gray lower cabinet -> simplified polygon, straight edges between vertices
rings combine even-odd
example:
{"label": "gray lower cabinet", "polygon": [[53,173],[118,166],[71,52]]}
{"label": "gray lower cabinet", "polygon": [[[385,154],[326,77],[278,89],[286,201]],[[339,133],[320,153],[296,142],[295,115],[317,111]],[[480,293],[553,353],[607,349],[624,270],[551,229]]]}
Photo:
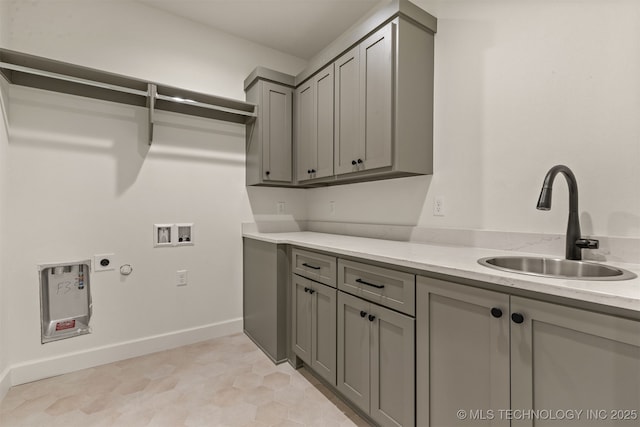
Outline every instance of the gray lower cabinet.
{"label": "gray lower cabinet", "polygon": [[246,134],[246,185],[277,185],[292,184],[292,166],[292,119],[293,89],[288,86],[258,79],[246,92],[247,101],[257,104],[258,117],[254,121],[247,125]]}
{"label": "gray lower cabinet", "polygon": [[416,363],[417,385],[417,425],[425,427],[464,426],[509,426],[509,420],[472,420],[462,419],[457,416],[457,410],[496,410],[510,408],[509,369],[509,295],[418,276],[416,290],[416,345],[417,359]]}
{"label": "gray lower cabinet", "polygon": [[295,354],[316,372],[332,385],[336,386],[336,289],[296,275],[292,273],[292,343]]}
{"label": "gray lower cabinet", "polygon": [[338,339],[337,352],[338,390],[375,421],[383,426],[415,426],[415,324],[412,318],[340,291],[338,295]]}
{"label": "gray lower cabinet", "polygon": [[[530,408],[534,410],[549,410],[553,413],[569,409],[584,409],[578,425],[616,426],[640,424],[640,322],[609,315],[518,297],[511,297],[511,313],[522,316],[522,323],[511,323],[511,370],[512,408]],[[538,420],[512,420],[512,426],[566,426],[568,421],[560,419]]]}
{"label": "gray lower cabinet", "polygon": [[[416,350],[417,354],[417,425],[429,427],[483,425],[499,426],[634,425],[640,417],[637,411],[640,407],[640,322],[581,309],[519,297],[419,276],[417,280]],[[554,414],[580,410],[571,414],[581,417],[570,424],[560,417],[544,417],[545,411]],[[508,410],[534,410],[541,414],[543,418],[509,416]],[[459,417],[457,410],[464,410],[466,418]]]}

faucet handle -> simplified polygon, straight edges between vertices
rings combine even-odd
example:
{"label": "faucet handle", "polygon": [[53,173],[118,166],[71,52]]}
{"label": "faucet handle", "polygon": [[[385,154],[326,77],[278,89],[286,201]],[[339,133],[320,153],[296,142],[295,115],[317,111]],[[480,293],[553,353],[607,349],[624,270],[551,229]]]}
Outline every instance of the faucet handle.
{"label": "faucet handle", "polygon": [[581,238],[576,240],[576,246],[580,248],[589,249],[598,249],[599,247],[599,241],[595,239],[589,239]]}

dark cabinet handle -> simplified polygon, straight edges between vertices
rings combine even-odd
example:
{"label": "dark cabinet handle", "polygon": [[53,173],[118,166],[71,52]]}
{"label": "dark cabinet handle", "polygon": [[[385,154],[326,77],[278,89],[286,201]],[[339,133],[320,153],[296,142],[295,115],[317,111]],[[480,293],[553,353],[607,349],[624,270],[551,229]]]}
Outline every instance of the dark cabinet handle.
{"label": "dark cabinet handle", "polygon": [[311,173],[316,173],[316,170],[315,169],[311,169]]}
{"label": "dark cabinet handle", "polygon": [[372,322],[375,320],[376,316],[374,315],[369,315],[368,318],[369,321]]}
{"label": "dark cabinet handle", "polygon": [[362,159],[358,159],[357,162],[358,164],[362,164],[363,162],[363,160]]}
{"label": "dark cabinet handle", "polygon": [[315,266],[305,263],[302,264],[302,265],[309,268],[317,270],[320,270],[321,268],[322,267]]}
{"label": "dark cabinet handle", "polygon": [[368,314],[364,311],[360,311],[360,316],[363,318]]}
{"label": "dark cabinet handle", "polygon": [[312,289],[309,289],[309,292],[311,295],[315,293],[316,291]]}
{"label": "dark cabinet handle", "polygon": [[351,164],[354,165],[356,165],[356,161],[354,160],[352,160]]}
{"label": "dark cabinet handle", "polygon": [[524,317],[522,314],[518,313],[512,313],[511,318],[514,323],[519,324],[523,323],[524,319]]}
{"label": "dark cabinet handle", "polygon": [[493,307],[495,308],[491,308],[491,315],[496,318],[498,318],[502,317],[503,311],[499,308]]}
{"label": "dark cabinet handle", "polygon": [[309,288],[305,287],[304,290],[305,293],[309,292],[311,290]]}
{"label": "dark cabinet handle", "polygon": [[384,285],[378,285],[368,282],[365,281],[359,278],[355,280],[358,283],[373,287],[379,289],[385,288],[384,287]]}
{"label": "dark cabinet handle", "polygon": [[310,169],[306,172],[309,174],[311,174],[311,170]]}
{"label": "dark cabinet handle", "polygon": [[268,177],[270,175],[270,171],[266,171],[265,173]]}

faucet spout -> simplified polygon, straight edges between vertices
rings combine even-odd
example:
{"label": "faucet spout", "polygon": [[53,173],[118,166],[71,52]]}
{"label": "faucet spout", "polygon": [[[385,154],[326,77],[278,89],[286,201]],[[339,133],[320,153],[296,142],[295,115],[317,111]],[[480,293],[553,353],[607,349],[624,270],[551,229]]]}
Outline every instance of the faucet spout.
{"label": "faucet spout", "polygon": [[586,247],[582,243],[579,219],[578,204],[578,192],[577,181],[572,171],[566,165],[556,165],[549,170],[545,177],[537,205],[537,210],[551,210],[551,204],[552,188],[556,174],[560,173],[564,176],[567,182],[569,190],[569,213],[566,237],[566,259],[573,260],[582,260],[581,247]]}

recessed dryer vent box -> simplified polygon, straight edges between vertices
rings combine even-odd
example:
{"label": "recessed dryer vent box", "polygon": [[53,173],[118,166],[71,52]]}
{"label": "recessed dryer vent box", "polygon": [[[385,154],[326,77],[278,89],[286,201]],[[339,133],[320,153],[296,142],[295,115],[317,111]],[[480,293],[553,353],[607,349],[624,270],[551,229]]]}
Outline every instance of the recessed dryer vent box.
{"label": "recessed dryer vent box", "polygon": [[92,311],[92,306],[90,292],[90,260],[82,260],[84,261],[55,264],[45,264],[39,266],[41,307],[41,343],[46,343],[89,333],[91,332],[89,324]]}

